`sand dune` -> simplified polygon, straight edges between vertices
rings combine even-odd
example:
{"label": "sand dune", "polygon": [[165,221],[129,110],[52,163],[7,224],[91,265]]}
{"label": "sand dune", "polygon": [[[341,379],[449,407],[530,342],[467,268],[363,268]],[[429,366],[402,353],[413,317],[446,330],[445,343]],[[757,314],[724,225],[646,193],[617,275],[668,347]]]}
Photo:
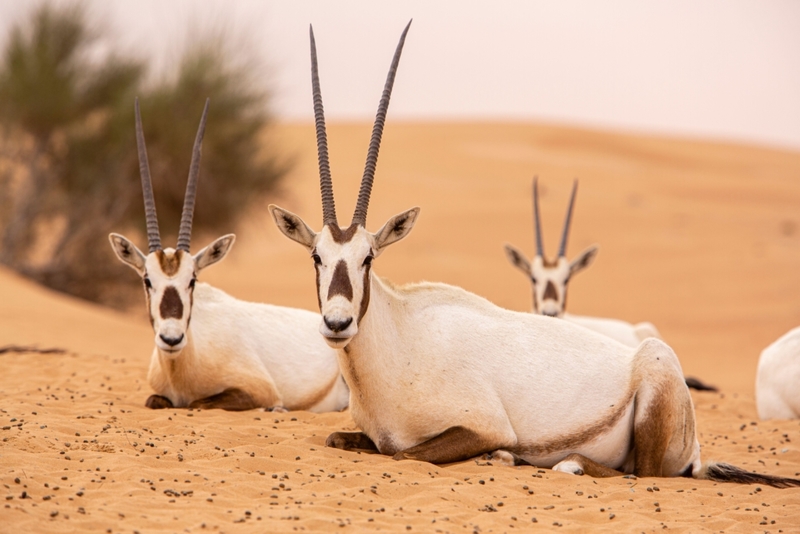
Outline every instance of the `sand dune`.
{"label": "sand dune", "polygon": [[[469,462],[440,466],[326,449],[323,441],[330,431],[355,428],[348,414],[146,410],[142,404],[151,392],[145,378],[153,334],[142,313],[120,314],[47,291],[0,269],[0,344],[65,349],[64,354],[0,353],[0,493],[0,531],[64,532],[71,531],[150,532],[311,531],[509,532],[518,529],[624,531],[790,532],[799,530],[798,491],[718,484],[684,479],[589,479],[529,468],[506,468]],[[759,350],[800,322],[800,154],[751,147],[623,135],[520,124],[389,124],[385,134],[367,226],[374,231],[391,215],[418,204],[423,211],[411,236],[375,261],[375,271],[397,283],[431,279],[461,285],[501,305],[522,311],[531,308],[528,282],[506,261],[501,246],[508,241],[533,254],[530,177],[539,174],[546,248],[555,252],[572,178],[581,178],[569,250],[576,253],[593,242],[602,246],[594,266],[572,280],[568,306],[572,312],[654,322],[679,355],[685,371],[722,387],[722,394],[695,394],[704,457],[784,476],[800,476],[800,421],[756,422],[752,385]],[[249,217],[230,256],[202,277],[238,297],[315,309],[313,269],[305,251],[279,234],[263,209]],[[297,161],[279,203],[319,229],[321,218],[312,125],[281,125],[270,138]],[[370,124],[329,125],[331,159],[340,220],[350,217],[363,165]]]}

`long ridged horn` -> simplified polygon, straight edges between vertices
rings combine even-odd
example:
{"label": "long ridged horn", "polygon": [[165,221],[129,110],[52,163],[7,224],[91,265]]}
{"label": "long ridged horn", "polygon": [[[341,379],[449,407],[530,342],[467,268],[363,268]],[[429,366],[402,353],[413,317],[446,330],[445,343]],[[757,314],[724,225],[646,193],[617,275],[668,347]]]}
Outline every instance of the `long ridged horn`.
{"label": "long ridged horn", "polygon": [[135,100],[135,114],[136,136],[138,153],[139,167],[143,193],[145,209],[147,233],[149,248],[149,252],[153,252],[162,248],[161,244],[155,204],[145,141],[142,126],[138,97]]}
{"label": "long ridged horn", "polygon": [[578,184],[578,180],[575,179],[571,195],[564,226],[559,250],[558,257],[565,257],[567,242],[570,226],[574,204],[575,197]]}
{"label": "long ridged horn", "polygon": [[312,71],[312,86],[318,156],[323,213],[323,225],[332,224],[338,226],[336,214],[330,166],[328,154],[326,129],[319,77],[315,40],[312,26],[310,24],[310,40]]}
{"label": "long ridged horn", "polygon": [[177,244],[177,249],[189,252],[190,248],[191,235],[193,215],[197,189],[197,181],[199,176],[202,147],[202,143],[204,135],[210,98],[207,98],[205,104],[200,124],[197,132],[193,150],[181,219]]}
{"label": "long ridged horn", "polygon": [[365,168],[352,221],[352,224],[366,225],[366,218],[378,156],[385,119],[396,73],[406,36],[412,21],[409,21],[401,36],[393,58],[379,105],[370,142]]}
{"label": "long ridged horn", "polygon": [[533,196],[534,218],[534,224],[536,243],[536,255],[544,258],[543,243],[541,232],[541,226],[539,210],[538,185],[538,176],[535,175],[533,183]]}

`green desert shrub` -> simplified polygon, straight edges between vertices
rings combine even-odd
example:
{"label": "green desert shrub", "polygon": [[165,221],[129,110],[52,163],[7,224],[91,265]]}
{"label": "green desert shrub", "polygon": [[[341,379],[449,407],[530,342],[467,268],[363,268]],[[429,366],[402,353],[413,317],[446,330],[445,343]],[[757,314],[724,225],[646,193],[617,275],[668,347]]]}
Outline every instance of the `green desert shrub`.
{"label": "green desert shrub", "polygon": [[48,287],[87,299],[124,307],[137,283],[111,254],[106,235],[111,231],[144,234],[144,216],[134,129],[134,97],[139,96],[163,243],[174,246],[194,138],[206,97],[211,97],[203,154],[194,228],[195,234],[230,232],[250,205],[276,189],[286,169],[264,143],[263,133],[269,123],[268,94],[257,82],[255,72],[233,59],[223,39],[204,36],[194,39],[169,75],[147,82],[147,61],[111,52],[97,58],[98,41],[108,37],[91,24],[80,5],[61,7],[44,4],[34,10],[29,19],[12,28],[0,59],[0,262]]}

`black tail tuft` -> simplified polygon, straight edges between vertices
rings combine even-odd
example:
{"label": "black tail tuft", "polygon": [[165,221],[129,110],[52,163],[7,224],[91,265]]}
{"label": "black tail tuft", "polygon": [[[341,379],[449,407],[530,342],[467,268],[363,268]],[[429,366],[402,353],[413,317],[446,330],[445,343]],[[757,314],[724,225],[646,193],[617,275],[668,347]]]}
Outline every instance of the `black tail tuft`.
{"label": "black tail tuft", "polygon": [[777,488],[800,487],[800,480],[760,474],[747,471],[732,465],[723,463],[709,463],[703,465],[699,472],[693,475],[695,478],[715,481],[720,482],[728,482],[744,484],[762,484]]}
{"label": "black tail tuft", "polygon": [[712,385],[707,384],[698,379],[694,377],[685,377],[685,382],[688,388],[693,389],[700,391],[706,391],[717,392],[718,388]]}

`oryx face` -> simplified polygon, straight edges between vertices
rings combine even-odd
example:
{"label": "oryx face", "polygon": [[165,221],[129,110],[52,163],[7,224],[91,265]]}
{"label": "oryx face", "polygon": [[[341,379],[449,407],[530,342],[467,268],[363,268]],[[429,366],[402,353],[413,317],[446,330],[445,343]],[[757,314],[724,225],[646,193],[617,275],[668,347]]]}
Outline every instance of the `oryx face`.
{"label": "oryx face", "polygon": [[306,247],[312,258],[316,272],[317,295],[322,316],[320,331],[330,346],[343,349],[357,333],[360,322],[369,307],[370,271],[373,259],[378,257],[385,247],[405,237],[414,225],[420,208],[414,208],[393,217],[375,235],[366,231],[366,216],[384,123],[396,71],[409,24],[402,34],[391,65],[377,113],[358,199],[350,227],[342,229],[336,219],[321,93],[318,74],[316,49],[313,30],[310,30],[313,95],[323,211],[323,228],[318,234],[311,230],[300,217],[273,205],[268,208],[279,229],[288,237]]}
{"label": "oryx face", "polygon": [[555,263],[546,262],[542,256],[536,256],[530,266],[530,275],[533,293],[533,305],[535,313],[557,317],[563,315],[565,309],[567,285],[570,275],[570,267],[565,257],[558,258]]}
{"label": "oryx face", "polygon": [[370,296],[370,277],[373,260],[378,257],[387,246],[402,239],[411,231],[419,213],[419,208],[413,208],[393,217],[376,233],[370,233],[361,224],[354,224],[345,230],[340,229],[335,223],[324,226],[321,232],[315,234],[297,215],[270,204],[269,209],[279,229],[289,238],[305,246],[310,253],[316,273],[317,296],[322,317],[319,331],[331,347],[344,348],[357,333],[360,322],[368,309]]}
{"label": "oryx face", "polygon": [[598,250],[596,246],[592,246],[583,251],[577,258],[570,262],[566,257],[566,246],[577,185],[577,180],[574,184],[563,232],[558,256],[554,262],[547,260],[544,255],[538,206],[538,186],[535,178],[534,183],[534,206],[537,253],[532,262],[528,261],[520,251],[511,245],[506,245],[505,250],[510,262],[524,272],[529,278],[532,284],[533,300],[533,312],[554,317],[560,317],[565,313],[567,288],[569,281],[574,274],[585,268],[590,264]]}
{"label": "oryx face", "polygon": [[221,237],[195,255],[190,255],[191,230],[202,143],[208,111],[207,100],[195,141],[179,234],[177,248],[162,248],[159,232],[146,149],[137,98],[135,106],[137,144],[139,153],[139,162],[146,214],[149,254],[145,255],[131,241],[119,234],[110,234],[109,238],[113,249],[118,258],[136,271],[142,278],[151,322],[155,332],[155,344],[162,354],[177,356],[187,343],[187,333],[191,318],[194,289],[198,273],[206,267],[223,259],[236,239],[232,234]]}
{"label": "oryx face", "polygon": [[204,268],[224,258],[235,240],[235,236],[231,234],[220,238],[194,256],[181,249],[159,249],[146,256],[126,238],[118,234],[110,234],[110,240],[113,248],[119,259],[137,271],[142,278],[150,320],[154,330],[156,347],[164,354],[176,357],[187,343],[187,332],[191,318],[194,289],[198,273]]}
{"label": "oryx face", "polygon": [[317,293],[322,319],[320,332],[332,346],[344,344],[357,333],[358,325],[369,304],[369,278],[371,265],[376,253],[375,238],[360,225],[344,231],[335,226],[327,225],[320,233],[311,254],[316,273]]}

